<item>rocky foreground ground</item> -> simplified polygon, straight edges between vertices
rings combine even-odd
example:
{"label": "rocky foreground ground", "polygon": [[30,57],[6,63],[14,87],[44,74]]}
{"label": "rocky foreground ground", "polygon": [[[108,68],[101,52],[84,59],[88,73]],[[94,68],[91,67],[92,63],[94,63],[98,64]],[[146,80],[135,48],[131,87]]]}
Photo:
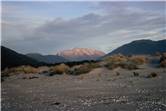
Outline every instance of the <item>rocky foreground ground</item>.
{"label": "rocky foreground ground", "polygon": [[[67,75],[61,75],[47,76],[47,74],[21,74],[9,77],[1,84],[2,86],[1,93],[2,91],[2,111],[166,111],[166,69],[162,68],[145,67],[135,70],[127,70],[119,68],[113,70],[109,70],[105,68],[99,68],[95,69],[89,73],[77,76]],[[154,71],[158,75],[154,77],[147,76]]]}

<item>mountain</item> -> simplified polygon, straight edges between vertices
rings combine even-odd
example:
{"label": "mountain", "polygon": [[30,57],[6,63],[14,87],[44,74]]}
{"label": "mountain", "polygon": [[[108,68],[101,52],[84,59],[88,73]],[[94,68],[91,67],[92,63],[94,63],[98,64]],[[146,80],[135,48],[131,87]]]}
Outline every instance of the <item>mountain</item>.
{"label": "mountain", "polygon": [[123,45],[118,48],[114,50],[110,53],[106,55],[110,55],[119,54],[119,53],[125,55],[135,55],[148,54],[152,55],[156,53],[157,52],[166,52],[166,40],[153,41],[151,40],[138,40],[134,41],[130,43]]}
{"label": "mountain", "polygon": [[104,52],[93,49],[87,48],[73,48],[73,49],[61,51],[56,54],[60,56],[61,56],[71,61],[75,61],[90,60],[95,60],[102,56],[106,55],[105,54]]}
{"label": "mountain", "polygon": [[25,55],[27,55],[27,56],[32,58],[38,61],[50,64],[56,63],[67,62],[68,60],[63,57],[56,55],[43,55],[36,53],[30,53]]}
{"label": "mountain", "polygon": [[20,54],[10,49],[3,46],[1,46],[1,68],[2,70],[8,67],[9,69],[9,67],[13,67],[23,65],[28,65],[37,66],[43,64],[33,59],[26,56],[27,55]]}

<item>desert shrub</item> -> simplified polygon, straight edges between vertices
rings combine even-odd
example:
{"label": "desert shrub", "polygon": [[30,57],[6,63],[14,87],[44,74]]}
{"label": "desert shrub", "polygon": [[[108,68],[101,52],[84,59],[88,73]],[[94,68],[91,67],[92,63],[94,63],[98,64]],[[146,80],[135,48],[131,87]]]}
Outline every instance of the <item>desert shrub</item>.
{"label": "desert shrub", "polygon": [[166,67],[166,53],[163,53],[161,57],[160,58],[160,67]]}
{"label": "desert shrub", "polygon": [[137,66],[135,64],[129,63],[122,63],[118,65],[121,66],[119,67],[130,70],[137,69]]}
{"label": "desert shrub", "polygon": [[138,68],[137,64],[138,65],[145,63],[146,60],[147,59],[142,56],[138,57],[140,56],[133,56],[135,57],[130,56],[132,57],[120,55],[113,55],[115,56],[106,57],[104,60],[106,63],[104,66],[109,69],[114,69],[118,67],[119,67],[130,70],[137,69],[138,69]]}
{"label": "desert shrub", "polygon": [[99,63],[89,63],[84,65],[86,65],[86,66],[92,69],[100,67]]}
{"label": "desert shrub", "polygon": [[160,67],[166,67],[166,60],[164,60],[160,62]]}
{"label": "desert shrub", "polygon": [[109,56],[105,58],[104,59],[105,62],[110,63],[116,63],[123,62],[127,61],[127,57],[126,57],[122,55],[112,55],[114,56]]}
{"label": "desert shrub", "polygon": [[32,76],[31,76],[27,79],[33,79],[38,78],[40,77]]}
{"label": "desert shrub", "polygon": [[63,74],[68,72],[70,68],[69,66],[64,64],[60,64],[60,65],[53,66],[50,68],[50,72],[53,74]]}
{"label": "desert shrub", "polygon": [[118,65],[122,68],[130,70],[138,69],[138,67],[134,62],[128,61],[126,62],[121,63]]}
{"label": "desert shrub", "polygon": [[41,73],[48,73],[50,68],[47,66],[41,66],[37,68],[40,74]]}
{"label": "desert shrub", "polygon": [[142,56],[133,56],[129,58],[129,61],[133,62],[138,65],[140,65],[146,63],[147,61],[146,57]]}
{"label": "desert shrub", "polygon": [[116,68],[119,67],[130,70],[137,69],[138,69],[137,65],[135,63],[128,61],[124,62],[122,62],[116,63],[117,62],[111,63],[107,63],[105,66],[106,68],[111,69],[111,70]]}
{"label": "desert shrub", "polygon": [[31,74],[38,73],[38,72],[37,68],[35,68],[31,66],[18,66],[20,67],[10,68],[9,69],[7,68],[3,71],[2,72],[2,76],[8,76],[18,74]]}
{"label": "desert shrub", "polygon": [[76,75],[77,75],[90,72],[90,68],[89,68],[85,65],[80,65],[79,67],[75,67],[71,68],[71,71],[70,69],[69,74]]}
{"label": "desert shrub", "polygon": [[121,74],[118,72],[116,72],[116,76],[119,76]]}
{"label": "desert shrub", "polygon": [[72,67],[69,72],[70,74],[74,75],[78,75],[90,72],[92,70],[95,68],[97,68],[101,66],[97,63],[84,63],[84,64],[77,66]]}
{"label": "desert shrub", "polygon": [[16,68],[16,71],[21,72],[25,73],[24,74],[37,73],[38,73],[38,72],[37,68],[36,68],[29,66],[23,66]]}
{"label": "desert shrub", "polygon": [[115,55],[111,56],[104,58],[105,63],[106,61],[105,67],[109,69],[114,69],[120,66],[121,63],[127,61],[127,58],[125,56],[121,55]]}
{"label": "desert shrub", "polygon": [[157,73],[153,72],[149,74],[149,76],[148,74],[146,78],[153,78],[158,76]]}
{"label": "desert shrub", "polygon": [[118,66],[119,68],[119,64],[117,63],[109,63],[105,64],[105,67],[112,70],[113,69],[117,68]]}
{"label": "desert shrub", "polygon": [[137,72],[133,72],[134,77],[135,76],[139,76],[139,73]]}
{"label": "desert shrub", "polygon": [[24,77],[21,79],[33,79],[38,78],[40,77],[34,76],[30,76],[28,77]]}
{"label": "desert shrub", "polygon": [[162,53],[161,56],[160,61],[165,60],[166,58],[166,52]]}

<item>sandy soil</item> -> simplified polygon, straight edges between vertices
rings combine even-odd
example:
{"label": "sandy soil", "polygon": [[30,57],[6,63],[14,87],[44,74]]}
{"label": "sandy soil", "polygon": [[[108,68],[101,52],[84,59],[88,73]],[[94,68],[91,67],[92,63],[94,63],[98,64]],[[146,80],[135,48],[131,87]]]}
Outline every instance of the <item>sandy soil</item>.
{"label": "sandy soil", "polygon": [[[166,69],[160,68],[151,68],[147,66],[140,69],[130,71],[118,68],[114,70],[108,70],[104,68],[99,68],[92,71],[90,73],[78,76],[64,75],[56,75],[51,77],[39,74],[33,75],[22,75],[12,76],[6,79],[2,84],[2,111],[166,111]],[[152,72],[158,73],[158,76],[154,78],[145,78]],[[134,76],[132,72],[138,72],[140,76]],[[37,77],[35,78],[28,79],[30,76]],[[117,75],[118,72],[121,75]]]}

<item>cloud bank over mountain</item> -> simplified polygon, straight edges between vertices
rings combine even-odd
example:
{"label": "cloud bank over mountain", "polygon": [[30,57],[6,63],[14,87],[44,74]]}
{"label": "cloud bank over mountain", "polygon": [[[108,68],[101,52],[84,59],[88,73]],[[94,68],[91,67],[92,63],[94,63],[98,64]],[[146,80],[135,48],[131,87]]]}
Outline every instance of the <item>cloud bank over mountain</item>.
{"label": "cloud bank over mountain", "polygon": [[57,51],[77,47],[93,48],[108,52],[116,48],[122,44],[124,44],[134,40],[142,39],[146,39],[159,40],[165,38],[166,30],[166,13],[165,2],[48,2],[44,3],[40,2],[17,2],[17,4],[13,2],[2,2],[2,44],[23,53],[31,52],[50,53],[54,53]]}

